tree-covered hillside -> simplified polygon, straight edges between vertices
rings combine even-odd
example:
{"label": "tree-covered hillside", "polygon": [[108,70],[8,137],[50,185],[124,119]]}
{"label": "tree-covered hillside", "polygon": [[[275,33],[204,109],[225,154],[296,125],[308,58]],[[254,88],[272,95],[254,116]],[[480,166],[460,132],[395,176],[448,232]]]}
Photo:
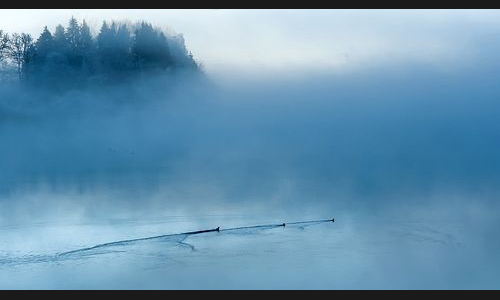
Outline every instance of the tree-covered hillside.
{"label": "tree-covered hillside", "polygon": [[0,30],[0,64],[5,78],[10,74],[11,80],[17,80],[24,84],[36,87],[42,87],[56,90],[93,85],[117,83],[137,78],[179,70],[186,70],[199,71],[200,67],[186,47],[182,35],[170,35],[146,22],[133,24],[104,21],[97,35],[93,35],[91,29],[84,20],[80,24],[75,18],[71,18],[66,28],[59,24],[52,32],[46,26],[36,40],[30,34],[8,34]]}

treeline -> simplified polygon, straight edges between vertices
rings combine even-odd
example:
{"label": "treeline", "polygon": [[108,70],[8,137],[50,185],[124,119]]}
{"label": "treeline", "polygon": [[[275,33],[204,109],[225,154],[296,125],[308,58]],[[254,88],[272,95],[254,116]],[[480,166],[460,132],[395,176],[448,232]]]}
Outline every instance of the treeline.
{"label": "treeline", "polygon": [[119,82],[147,75],[161,73],[181,69],[187,69],[198,71],[200,67],[187,50],[182,35],[168,35],[146,22],[135,24],[123,24],[115,22],[103,22],[97,37],[92,35],[90,28],[85,21],[79,23],[75,18],[71,18],[66,28],[61,25],[57,26],[52,33],[46,26],[37,40],[33,39],[30,34],[8,34],[0,30],[0,62],[4,70],[10,69],[14,71],[16,79],[28,85],[59,89],[92,84],[103,84]]}

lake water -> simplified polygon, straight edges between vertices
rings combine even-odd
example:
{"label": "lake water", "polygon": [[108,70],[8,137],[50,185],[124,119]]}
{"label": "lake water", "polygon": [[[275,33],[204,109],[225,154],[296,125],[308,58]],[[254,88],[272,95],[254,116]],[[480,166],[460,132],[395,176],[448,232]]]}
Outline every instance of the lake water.
{"label": "lake water", "polygon": [[[500,288],[500,259],[498,253],[498,237],[494,235],[500,220],[492,214],[480,217],[458,215],[445,217],[425,213],[378,216],[345,211],[336,214],[336,223],[326,222],[279,226],[256,227],[228,230],[235,227],[272,224],[299,220],[277,220],[271,215],[210,213],[196,216],[165,216],[148,219],[118,219],[84,223],[50,223],[20,224],[0,227],[0,289],[7,289],[269,289],[448,289]],[[190,235],[175,235],[183,232],[215,228],[219,226],[221,231]],[[126,240],[160,236],[167,234],[174,235],[120,243],[115,242]],[[104,243],[111,243],[97,248],[85,249]]]}
{"label": "lake water", "polygon": [[[305,81],[228,84],[229,89],[199,89],[181,85],[178,91],[139,85],[134,88],[75,93],[41,100],[39,94],[0,97],[0,248],[0,289],[310,289],[500,289],[499,189],[500,175],[500,108],[497,70],[490,76],[476,76],[466,72],[450,76],[427,70],[405,72],[395,71],[374,70],[363,75],[353,74],[343,78],[312,78]],[[240,230],[225,230],[229,228],[334,218],[336,222],[305,226],[263,227]],[[222,231],[195,235],[177,235],[184,232],[218,228]]]}

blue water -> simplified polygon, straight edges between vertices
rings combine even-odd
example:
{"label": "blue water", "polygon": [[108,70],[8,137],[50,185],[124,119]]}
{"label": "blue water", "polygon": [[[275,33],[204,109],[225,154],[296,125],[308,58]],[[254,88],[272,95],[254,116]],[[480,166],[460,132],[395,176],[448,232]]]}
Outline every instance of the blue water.
{"label": "blue water", "polygon": [[[334,289],[353,288],[357,289],[456,288],[499,288],[500,264],[496,250],[497,243],[486,225],[500,225],[497,218],[483,219],[474,225],[471,219],[413,216],[402,216],[385,219],[375,216],[353,217],[343,211],[335,222],[242,228],[230,230],[226,228],[264,224],[265,215],[249,220],[252,216],[238,215],[168,216],[151,220],[126,219],[82,224],[28,224],[1,227],[0,274],[0,289],[81,289],[144,289]],[[193,235],[177,234],[191,230],[214,228],[221,225],[220,231]]]}
{"label": "blue water", "polygon": [[[344,76],[258,84],[240,83],[219,91],[184,87],[161,98],[152,89],[138,88],[139,93],[126,96],[128,89],[115,91],[117,104],[106,91],[68,95],[39,102],[39,94],[0,99],[8,118],[0,120],[0,289],[110,289],[156,288],[161,289],[300,289],[500,289],[499,191],[500,171],[500,111],[499,67],[485,63],[453,74],[429,67],[396,65]],[[226,231],[230,228],[332,218],[337,222],[309,226],[261,227]],[[182,233],[219,227],[222,231],[190,236]]]}

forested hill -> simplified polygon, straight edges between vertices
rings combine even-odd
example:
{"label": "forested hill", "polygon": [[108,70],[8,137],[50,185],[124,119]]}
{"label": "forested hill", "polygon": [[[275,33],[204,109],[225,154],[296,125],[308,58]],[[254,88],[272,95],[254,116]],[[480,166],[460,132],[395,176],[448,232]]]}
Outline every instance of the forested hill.
{"label": "forested hill", "polygon": [[84,20],[80,24],[75,18],[71,18],[66,28],[61,25],[57,26],[52,33],[46,26],[36,40],[30,34],[8,34],[0,30],[0,62],[5,80],[10,69],[10,80],[18,80],[22,83],[31,86],[42,87],[56,90],[93,85],[102,85],[118,83],[155,74],[160,74],[182,70],[200,71],[200,67],[186,47],[182,35],[170,35],[148,23],[144,22],[133,24],[104,21],[97,35],[93,35],[91,29]]}

